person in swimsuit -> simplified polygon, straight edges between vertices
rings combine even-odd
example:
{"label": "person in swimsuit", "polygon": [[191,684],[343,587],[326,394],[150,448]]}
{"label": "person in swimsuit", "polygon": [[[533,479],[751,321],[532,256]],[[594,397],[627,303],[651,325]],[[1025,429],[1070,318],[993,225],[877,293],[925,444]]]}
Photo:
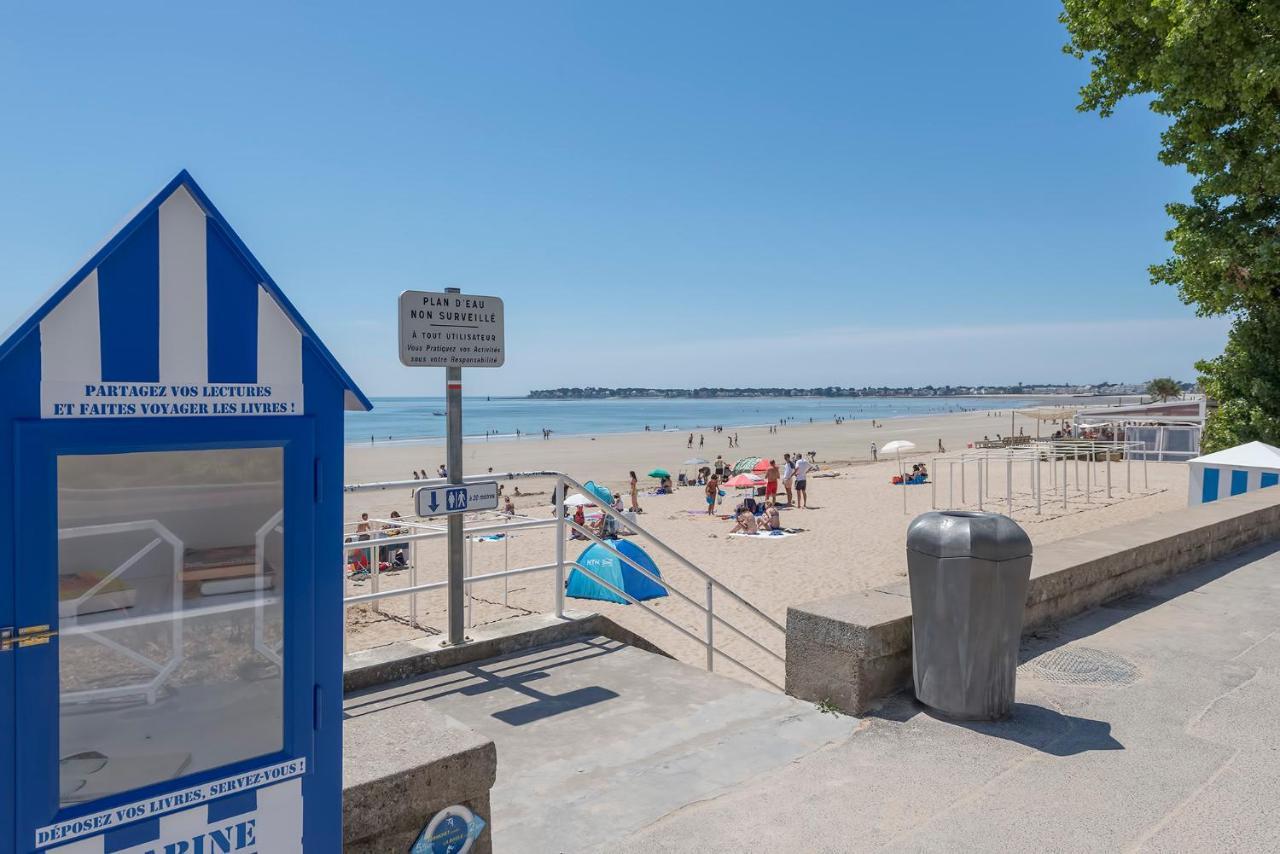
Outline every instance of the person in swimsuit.
{"label": "person in swimsuit", "polygon": [[714,515],[715,505],[717,499],[718,493],[719,482],[717,477],[713,475],[708,481],[705,487],[707,510],[707,515]]}
{"label": "person in swimsuit", "polygon": [[736,518],[735,525],[730,532],[732,534],[739,533],[750,534],[754,534],[758,533],[758,524],[756,518],[749,510],[744,509],[739,512]]}
{"label": "person in swimsuit", "polygon": [[766,473],[766,502],[769,504],[776,504],[780,473],[776,461],[771,459],[769,462],[769,467]]}

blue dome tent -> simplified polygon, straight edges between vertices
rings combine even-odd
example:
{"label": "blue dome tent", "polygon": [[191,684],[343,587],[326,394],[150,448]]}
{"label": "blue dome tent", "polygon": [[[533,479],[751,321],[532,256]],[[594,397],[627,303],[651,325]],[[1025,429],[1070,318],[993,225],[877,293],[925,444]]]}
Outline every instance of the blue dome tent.
{"label": "blue dome tent", "polygon": [[[667,592],[662,586],[646,577],[608,548],[600,544],[593,544],[582,552],[577,562],[601,578],[639,601],[667,596]],[[569,575],[566,587],[566,596],[629,604],[626,600],[575,567]],[[627,540],[615,540],[610,542],[617,551],[644,568],[656,577],[660,577],[660,571],[652,559],[641,547]]]}
{"label": "blue dome tent", "polygon": [[606,505],[612,505],[613,501],[613,493],[606,487],[593,481],[589,481],[584,485],[584,489],[598,498]]}

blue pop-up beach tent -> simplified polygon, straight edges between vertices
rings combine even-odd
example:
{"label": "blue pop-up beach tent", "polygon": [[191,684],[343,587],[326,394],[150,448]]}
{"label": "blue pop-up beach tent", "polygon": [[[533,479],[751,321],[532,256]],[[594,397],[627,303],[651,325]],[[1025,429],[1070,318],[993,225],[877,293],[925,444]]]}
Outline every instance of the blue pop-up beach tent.
{"label": "blue pop-up beach tent", "polygon": [[[639,601],[667,596],[667,592],[662,586],[646,577],[608,548],[600,544],[593,544],[582,552],[576,563],[588,568],[593,573]],[[626,600],[575,567],[571,572],[567,582],[566,595],[571,597],[629,604]],[[655,577],[660,577],[660,571],[650,556],[639,546],[629,541],[620,539],[611,541],[611,545],[620,553],[644,568]]]}
{"label": "blue pop-up beach tent", "polygon": [[610,506],[613,502],[613,492],[606,487],[593,481],[587,481],[584,485],[584,489],[601,500],[605,504]]}

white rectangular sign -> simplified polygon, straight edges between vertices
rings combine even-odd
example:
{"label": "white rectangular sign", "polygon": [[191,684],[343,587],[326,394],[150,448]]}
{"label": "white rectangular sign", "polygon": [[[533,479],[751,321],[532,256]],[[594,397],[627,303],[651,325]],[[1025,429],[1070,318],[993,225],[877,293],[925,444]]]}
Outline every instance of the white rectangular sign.
{"label": "white rectangular sign", "polygon": [[219,416],[302,415],[304,413],[302,384],[281,385],[220,383],[200,383],[182,384],[151,382],[73,382],[44,380],[41,385],[42,418],[48,419]]}
{"label": "white rectangular sign", "polygon": [[457,513],[475,510],[496,509],[498,505],[498,484],[495,480],[454,486],[426,487],[419,489],[416,493],[416,511],[418,516],[425,517]]}
{"label": "white rectangular sign", "polygon": [[[72,854],[102,851],[102,834],[134,821],[162,816],[176,816],[176,824],[184,834],[193,827],[208,824],[205,811],[209,802],[251,789],[258,789],[258,807],[263,808],[270,799],[272,820],[277,829],[296,840],[301,838],[302,801],[299,777],[307,771],[305,758],[298,759],[182,790],[155,796],[148,800],[122,805],[108,810],[41,828],[36,833],[35,843],[37,848]],[[254,821],[245,821],[228,831],[223,827],[220,832],[239,833],[242,838],[254,833],[262,836],[264,827],[254,825]],[[294,847],[263,847],[262,851],[293,851]],[[159,825],[155,830],[169,832],[175,828]],[[164,847],[152,845],[151,849],[141,848],[136,850],[151,850]],[[202,850],[190,846],[183,851]],[[295,781],[293,786],[280,781]],[[276,793],[267,798],[267,792]]]}
{"label": "white rectangular sign", "polygon": [[401,294],[399,302],[399,341],[400,361],[407,366],[434,367],[501,367],[504,363],[504,309],[502,300],[498,297],[436,292],[406,291]]}

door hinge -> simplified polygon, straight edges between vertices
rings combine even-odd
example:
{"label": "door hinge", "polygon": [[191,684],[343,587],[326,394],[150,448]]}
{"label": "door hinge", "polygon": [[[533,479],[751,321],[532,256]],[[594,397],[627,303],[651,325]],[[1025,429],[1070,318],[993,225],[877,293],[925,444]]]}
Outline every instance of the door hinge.
{"label": "door hinge", "polygon": [[0,652],[8,651],[16,647],[20,648],[39,645],[48,644],[52,638],[58,634],[48,624],[24,627],[18,630],[16,636],[12,628],[0,629]]}

